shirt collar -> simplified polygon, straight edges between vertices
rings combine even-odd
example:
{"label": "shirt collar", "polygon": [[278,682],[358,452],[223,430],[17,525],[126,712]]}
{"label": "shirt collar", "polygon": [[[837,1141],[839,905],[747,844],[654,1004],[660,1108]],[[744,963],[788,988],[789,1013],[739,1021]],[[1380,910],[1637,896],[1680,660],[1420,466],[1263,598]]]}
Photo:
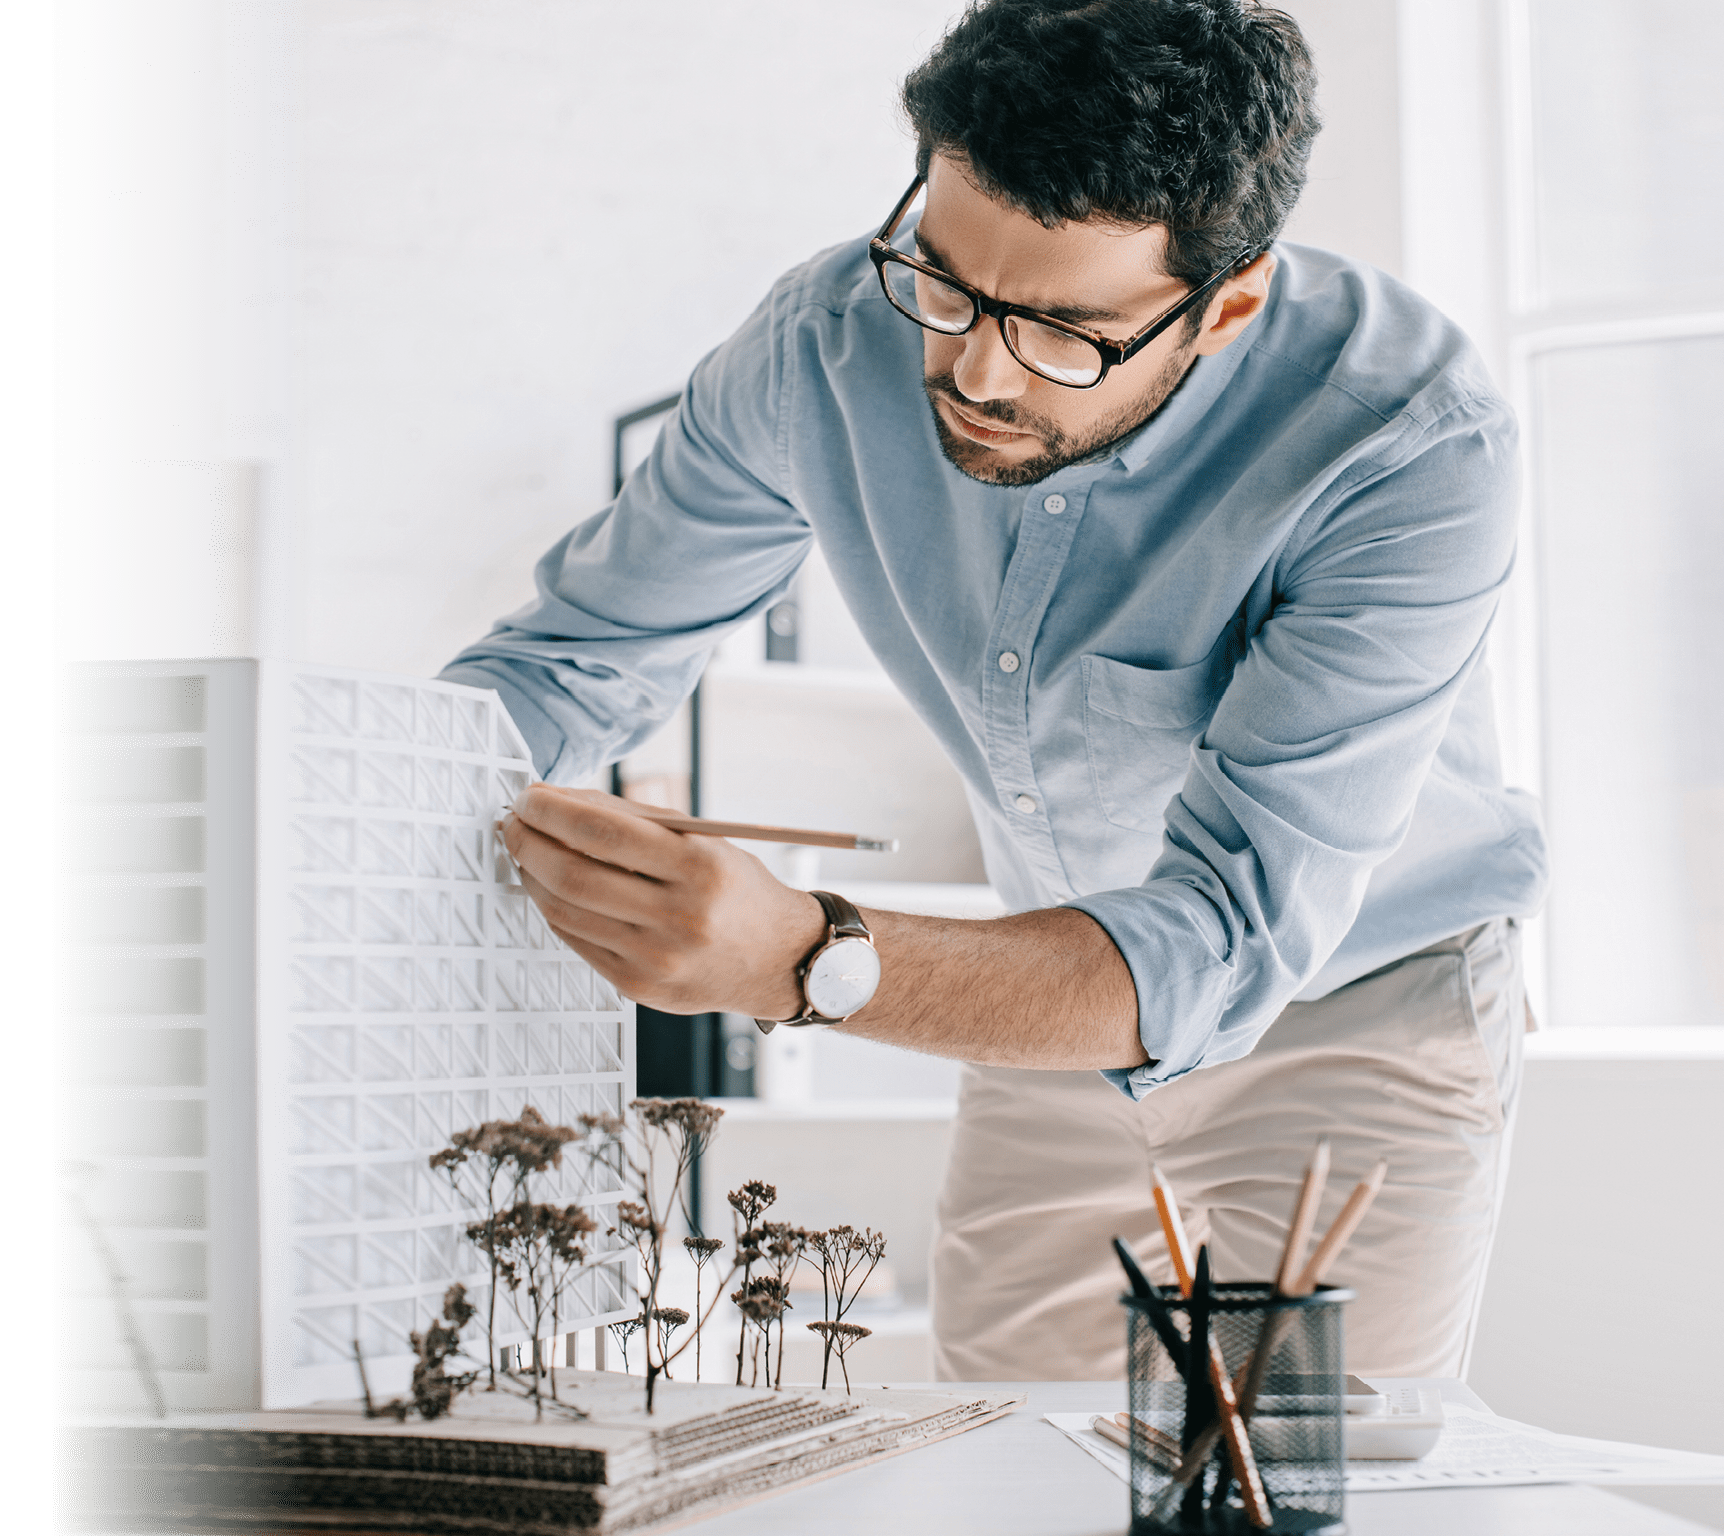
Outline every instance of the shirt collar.
{"label": "shirt collar", "polygon": [[1254,338],[1248,332],[1218,354],[1197,359],[1172,395],[1147,423],[1117,448],[1114,455],[1130,473],[1141,469],[1155,453],[1177,438],[1193,432],[1237,371]]}

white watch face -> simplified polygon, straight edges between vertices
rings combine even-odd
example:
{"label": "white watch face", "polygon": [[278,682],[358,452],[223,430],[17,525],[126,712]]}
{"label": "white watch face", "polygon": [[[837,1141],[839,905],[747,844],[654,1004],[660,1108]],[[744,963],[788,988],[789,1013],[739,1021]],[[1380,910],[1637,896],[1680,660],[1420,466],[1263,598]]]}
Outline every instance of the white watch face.
{"label": "white watch face", "polygon": [[880,958],[872,943],[859,938],[842,938],[823,949],[811,962],[804,980],[805,995],[812,1008],[821,1015],[836,1019],[845,1017],[861,1009],[874,996],[880,977]]}

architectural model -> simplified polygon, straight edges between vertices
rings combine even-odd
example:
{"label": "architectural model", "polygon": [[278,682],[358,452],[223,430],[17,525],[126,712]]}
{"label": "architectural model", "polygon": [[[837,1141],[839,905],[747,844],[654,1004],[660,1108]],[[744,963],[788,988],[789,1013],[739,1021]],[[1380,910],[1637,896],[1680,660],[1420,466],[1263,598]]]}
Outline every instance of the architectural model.
{"label": "architectural model", "polygon": [[176,1416],[169,1424],[132,1423],[82,1429],[67,1448],[70,1512],[78,1523],[99,1529],[357,1527],[457,1536],[504,1531],[603,1535],[689,1520],[955,1435],[1002,1416],[1025,1399],[1002,1391],[873,1389],[856,1395],[666,1382],[653,1417],[645,1415],[637,1377],[574,1372],[573,1394],[592,1410],[588,1419],[534,1422],[519,1396],[471,1394],[447,1417],[431,1422],[364,1419],[354,1410]]}
{"label": "architectural model", "polygon": [[[484,1299],[484,1262],[460,1236],[468,1216],[427,1160],[458,1128],[535,1107],[555,1122],[623,1111],[634,1091],[632,1006],[554,937],[517,883],[494,822],[533,774],[526,747],[494,694],[462,686],[273,661],[98,664],[81,670],[72,697],[71,799],[81,828],[71,879],[70,1077],[87,1132],[74,1154],[75,1255],[69,1285],[85,1295],[72,1330],[89,1350],[74,1395],[133,1407],[146,1400],[125,1341],[128,1322],[146,1347],[169,1408],[279,1408],[354,1395],[356,1339],[379,1391],[400,1391],[411,1367],[407,1335],[434,1317],[452,1280]],[[563,1324],[570,1331],[619,1321],[633,1310],[629,1255],[581,1274]],[[620,1174],[584,1160],[563,1168],[548,1195],[603,1213],[621,1194]],[[107,1270],[126,1276],[117,1298]]]}

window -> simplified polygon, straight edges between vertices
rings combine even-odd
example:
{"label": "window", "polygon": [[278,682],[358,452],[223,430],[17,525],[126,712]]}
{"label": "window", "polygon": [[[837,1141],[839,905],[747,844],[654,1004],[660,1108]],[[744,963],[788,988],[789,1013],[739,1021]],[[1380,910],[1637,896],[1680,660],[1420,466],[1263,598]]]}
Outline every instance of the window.
{"label": "window", "polygon": [[1701,0],[1504,0],[1502,50],[1507,94],[1507,370],[1523,423],[1528,494],[1520,592],[1520,695],[1530,701],[1521,770],[1536,764],[1550,832],[1555,881],[1544,928],[1546,1007],[1554,1025],[1724,1025],[1724,533],[1724,186],[1724,7]]}

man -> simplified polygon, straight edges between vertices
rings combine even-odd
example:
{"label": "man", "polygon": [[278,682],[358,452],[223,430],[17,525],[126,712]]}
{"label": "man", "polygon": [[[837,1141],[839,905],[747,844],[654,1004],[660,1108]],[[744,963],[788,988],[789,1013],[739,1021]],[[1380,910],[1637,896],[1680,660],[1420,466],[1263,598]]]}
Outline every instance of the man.
{"label": "man", "polygon": [[1108,1236],[1121,1232],[1166,1276],[1148,1193],[1151,1161],[1165,1168],[1223,1278],[1269,1278],[1312,1141],[1330,1134],[1338,1174],[1322,1219],[1380,1155],[1389,1181],[1332,1278],[1358,1288],[1348,1330],[1354,1368],[1423,1376],[1462,1370],[1501,1186],[1525,1017],[1514,919],[1540,900],[1545,862],[1534,806],[1499,780],[1482,648],[1515,540],[1513,422],[1464,337],[1416,296],[1379,273],[1322,252],[1272,244],[1298,196],[1316,123],[1310,58],[1290,18],[1234,0],[989,0],[969,10],[903,89],[923,178],[879,230],[791,271],[738,333],[700,364],[652,456],[609,509],[574,529],[538,566],[538,600],[465,652],[446,676],[500,691],[548,780],[585,776],[642,741],[692,688],[718,635],[781,599],[816,536],[867,641],[965,776],[992,880],[1016,915],[969,923],[867,911],[784,887],[735,846],[648,825],[599,796],[529,790],[505,830],[531,891],[560,935],[631,997],[660,1008],[812,1021],[967,1062],[935,1253],[936,1368],[948,1379],[1118,1376],[1124,1343]]}

